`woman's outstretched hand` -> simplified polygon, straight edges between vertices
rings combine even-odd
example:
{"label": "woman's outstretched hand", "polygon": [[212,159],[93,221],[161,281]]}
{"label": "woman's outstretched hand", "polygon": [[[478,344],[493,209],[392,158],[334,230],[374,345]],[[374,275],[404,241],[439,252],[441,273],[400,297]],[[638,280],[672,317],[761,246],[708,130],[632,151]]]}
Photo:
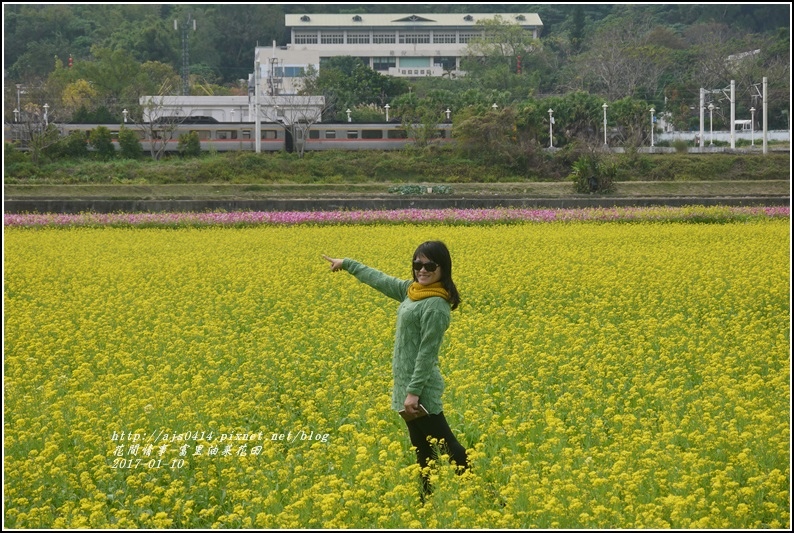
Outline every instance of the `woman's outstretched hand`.
{"label": "woman's outstretched hand", "polygon": [[330,270],[334,272],[338,271],[342,269],[343,259],[339,259],[328,257],[327,255],[323,255],[322,257],[331,263],[330,268]]}

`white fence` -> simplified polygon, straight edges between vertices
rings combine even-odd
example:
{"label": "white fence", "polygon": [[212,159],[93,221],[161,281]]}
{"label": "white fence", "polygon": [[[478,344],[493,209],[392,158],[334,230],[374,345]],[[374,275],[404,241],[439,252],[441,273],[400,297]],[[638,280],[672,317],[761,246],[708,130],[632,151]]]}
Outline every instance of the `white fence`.
{"label": "white fence", "polygon": [[[659,133],[654,134],[654,142],[682,140],[687,141],[695,141],[700,131],[675,131],[677,132]],[[735,140],[744,139],[749,141],[753,140],[757,143],[762,142],[763,131],[755,131],[753,135],[750,131],[737,131],[735,134]],[[767,141],[790,141],[790,130],[772,130],[767,132]],[[713,141],[730,142],[730,131],[713,131]],[[706,147],[712,139],[712,135],[707,129],[703,134]]]}

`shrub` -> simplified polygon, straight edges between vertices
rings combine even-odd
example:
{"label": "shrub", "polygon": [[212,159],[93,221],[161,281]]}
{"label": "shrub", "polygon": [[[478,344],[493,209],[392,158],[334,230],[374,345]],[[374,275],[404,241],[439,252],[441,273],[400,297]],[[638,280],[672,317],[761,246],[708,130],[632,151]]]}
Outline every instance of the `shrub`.
{"label": "shrub", "polygon": [[201,146],[199,137],[197,132],[193,131],[179,136],[178,149],[179,154],[184,157],[197,157],[201,155]]}
{"label": "shrub", "polygon": [[614,180],[617,170],[614,163],[604,161],[594,153],[590,155],[582,156],[573,164],[571,178],[573,180],[575,192],[580,193],[608,193],[614,191]]}

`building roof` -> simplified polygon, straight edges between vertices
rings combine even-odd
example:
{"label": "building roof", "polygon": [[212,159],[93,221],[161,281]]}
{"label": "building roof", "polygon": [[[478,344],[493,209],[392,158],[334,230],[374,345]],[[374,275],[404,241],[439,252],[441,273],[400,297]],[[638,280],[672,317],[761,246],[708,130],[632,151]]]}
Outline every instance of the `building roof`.
{"label": "building roof", "polygon": [[497,15],[507,22],[516,23],[522,26],[535,26],[539,27],[543,25],[538,14],[534,13],[475,13],[437,14],[425,13],[403,14],[285,14],[285,26],[289,28],[299,28],[342,27],[349,28],[359,26],[363,29],[378,28],[410,27],[415,28],[424,26],[433,27],[443,26],[448,27],[472,27],[477,26],[478,21],[494,19]]}

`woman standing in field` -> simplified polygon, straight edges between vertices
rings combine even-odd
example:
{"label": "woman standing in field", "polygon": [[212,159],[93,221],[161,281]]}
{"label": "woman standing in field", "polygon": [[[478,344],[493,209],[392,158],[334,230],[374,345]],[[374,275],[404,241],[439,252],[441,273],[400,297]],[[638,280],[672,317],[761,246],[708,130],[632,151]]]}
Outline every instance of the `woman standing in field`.
{"label": "woman standing in field", "polygon": [[431,459],[437,459],[429,439],[434,438],[445,447],[450,459],[461,473],[468,468],[466,449],[455,438],[443,414],[441,398],[445,385],[438,366],[438,356],[445,332],[449,325],[451,311],[457,308],[460,298],[452,277],[452,263],[450,254],[445,244],[439,241],[429,241],[420,245],[414,253],[412,262],[413,280],[402,280],[388,275],[350,259],[339,259],[323,256],[329,262],[331,271],[346,270],[363,283],[400,302],[397,313],[396,335],[392,364],[393,379],[392,408],[400,413],[406,421],[412,445],[416,447],[417,461],[422,468],[423,495],[430,492],[429,478],[426,467]]}

